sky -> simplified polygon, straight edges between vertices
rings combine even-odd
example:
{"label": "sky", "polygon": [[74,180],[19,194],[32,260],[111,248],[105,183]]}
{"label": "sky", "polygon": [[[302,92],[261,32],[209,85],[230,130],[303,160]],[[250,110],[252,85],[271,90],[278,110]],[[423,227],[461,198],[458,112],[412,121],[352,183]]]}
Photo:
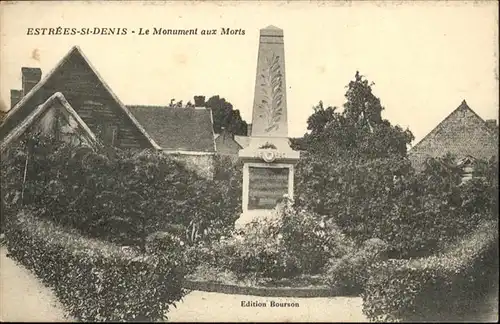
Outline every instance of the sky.
{"label": "sky", "polygon": [[[74,45],[78,45],[119,99],[126,104],[167,105],[172,98],[186,102],[196,95],[219,95],[233,104],[247,122],[251,122],[260,29],[272,24],[284,30],[289,136],[302,136],[306,130],[306,120],[320,100],[327,106],[343,106],[346,86],[358,70],[370,81],[374,81],[373,91],[385,108],[383,117],[413,132],[416,143],[465,100],[482,119],[498,119],[499,102],[498,67],[498,1],[394,2],[385,1],[263,2],[181,2],[33,2],[0,2],[0,98],[5,106],[10,105],[10,89],[21,88],[21,67],[40,67],[44,77]],[[128,28],[128,35],[27,35],[27,29],[43,27],[94,28]],[[136,35],[129,31],[157,27],[176,29],[188,28],[217,29],[219,35]],[[220,28],[244,29],[245,35],[220,35]]]}

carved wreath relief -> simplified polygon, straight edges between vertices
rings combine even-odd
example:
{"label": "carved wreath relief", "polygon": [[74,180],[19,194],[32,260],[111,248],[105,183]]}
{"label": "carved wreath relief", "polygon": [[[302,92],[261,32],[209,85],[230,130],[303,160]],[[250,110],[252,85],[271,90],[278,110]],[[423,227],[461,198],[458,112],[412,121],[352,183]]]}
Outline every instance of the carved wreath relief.
{"label": "carved wreath relief", "polygon": [[266,57],[264,67],[261,71],[260,80],[261,78],[262,99],[258,106],[259,110],[259,117],[264,119],[266,123],[265,133],[279,129],[279,124],[283,111],[282,102],[283,104],[283,76],[281,72],[281,67],[279,63],[279,56],[274,54],[270,57]]}

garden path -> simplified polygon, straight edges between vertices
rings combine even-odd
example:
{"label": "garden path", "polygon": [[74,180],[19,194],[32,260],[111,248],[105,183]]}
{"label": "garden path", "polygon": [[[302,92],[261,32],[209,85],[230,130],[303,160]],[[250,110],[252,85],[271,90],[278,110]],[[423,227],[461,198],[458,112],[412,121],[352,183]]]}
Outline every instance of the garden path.
{"label": "garden path", "polygon": [[7,250],[5,246],[0,246],[0,321],[13,322],[29,322],[33,321],[54,322],[66,322],[70,321],[65,315],[64,311],[51,290],[43,285],[30,271],[19,265],[14,261],[7,257]]}
{"label": "garden path", "polygon": [[[173,308],[167,313],[168,321],[175,322],[187,322],[191,321],[204,322],[210,322],[214,321],[221,322],[333,322],[364,322],[368,320],[362,313],[362,299],[358,297],[308,298],[287,298],[247,296],[197,291],[191,291],[183,300],[177,304],[177,308]],[[290,307],[284,308],[270,307],[271,301],[280,302],[299,303],[299,307],[295,308]],[[260,302],[267,302],[267,307],[241,307],[241,301]]]}
{"label": "garden path", "polygon": [[[284,322],[288,321],[303,322],[307,321],[326,322],[364,322],[368,320],[362,313],[362,298],[346,297],[322,298],[272,298],[192,291],[167,314],[169,321],[206,321],[232,322],[243,321],[273,321]],[[31,322],[35,321],[52,322],[66,322],[70,321],[51,290],[43,285],[32,273],[6,256],[7,250],[4,246],[0,246],[0,321],[18,322]],[[483,322],[496,322],[498,318],[498,291],[494,287],[484,306],[468,320]],[[289,302],[297,302],[300,306],[296,308],[269,308],[270,301]],[[267,302],[268,307],[241,307],[241,301],[256,301]]]}

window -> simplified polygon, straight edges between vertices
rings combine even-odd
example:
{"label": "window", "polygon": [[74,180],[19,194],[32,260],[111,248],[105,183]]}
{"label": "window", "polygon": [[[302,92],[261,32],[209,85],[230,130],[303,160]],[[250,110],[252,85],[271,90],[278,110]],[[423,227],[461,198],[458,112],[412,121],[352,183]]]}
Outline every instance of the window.
{"label": "window", "polygon": [[118,144],[118,134],[119,130],[117,125],[111,125],[107,124],[109,125],[103,125],[99,127],[99,129],[98,133],[100,133],[102,138],[103,142],[108,145],[117,146]]}
{"label": "window", "polygon": [[473,174],[474,168],[471,166],[473,165],[468,165],[462,168],[462,182],[465,182],[473,178]]}
{"label": "window", "polygon": [[60,141],[61,140],[61,136],[60,136],[62,124],[60,118],[61,118],[59,114],[56,113],[54,117],[53,131],[54,139],[55,137],[56,141]]}
{"label": "window", "polygon": [[462,183],[464,183],[470,180],[474,177],[474,158],[469,156],[463,158],[458,164],[462,171]]}

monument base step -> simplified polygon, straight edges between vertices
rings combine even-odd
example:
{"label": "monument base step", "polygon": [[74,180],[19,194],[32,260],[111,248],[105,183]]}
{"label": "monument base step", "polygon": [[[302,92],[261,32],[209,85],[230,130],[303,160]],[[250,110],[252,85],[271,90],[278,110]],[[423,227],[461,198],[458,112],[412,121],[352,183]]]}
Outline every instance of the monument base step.
{"label": "monument base step", "polygon": [[272,209],[268,210],[264,209],[261,209],[257,210],[252,210],[244,212],[240,215],[240,217],[235,223],[235,228],[236,230],[240,230],[244,228],[245,226],[253,221],[255,221],[276,217],[276,209]]}

